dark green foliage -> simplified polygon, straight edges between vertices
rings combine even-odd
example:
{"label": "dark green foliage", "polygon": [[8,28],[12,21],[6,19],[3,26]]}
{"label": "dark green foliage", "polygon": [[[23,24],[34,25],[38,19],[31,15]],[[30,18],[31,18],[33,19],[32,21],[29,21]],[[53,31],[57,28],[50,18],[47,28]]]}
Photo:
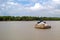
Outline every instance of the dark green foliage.
{"label": "dark green foliage", "polygon": [[60,20],[60,17],[38,17],[26,16],[21,16],[23,17],[18,16],[14,17],[16,16],[0,16],[0,21],[33,21],[44,20]]}

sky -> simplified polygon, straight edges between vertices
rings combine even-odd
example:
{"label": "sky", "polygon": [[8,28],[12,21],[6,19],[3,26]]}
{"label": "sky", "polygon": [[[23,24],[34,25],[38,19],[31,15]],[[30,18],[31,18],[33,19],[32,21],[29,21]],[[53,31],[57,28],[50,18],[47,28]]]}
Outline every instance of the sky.
{"label": "sky", "polygon": [[60,0],[0,0],[0,16],[35,16],[48,17],[60,17]]}

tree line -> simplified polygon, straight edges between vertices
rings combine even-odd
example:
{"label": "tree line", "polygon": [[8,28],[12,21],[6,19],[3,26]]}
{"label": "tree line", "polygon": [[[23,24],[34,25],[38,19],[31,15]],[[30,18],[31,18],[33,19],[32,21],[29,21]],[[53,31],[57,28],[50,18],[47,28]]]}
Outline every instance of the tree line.
{"label": "tree line", "polygon": [[34,21],[45,20],[60,20],[60,17],[38,17],[26,16],[20,16],[22,17],[18,16],[0,16],[0,21]]}

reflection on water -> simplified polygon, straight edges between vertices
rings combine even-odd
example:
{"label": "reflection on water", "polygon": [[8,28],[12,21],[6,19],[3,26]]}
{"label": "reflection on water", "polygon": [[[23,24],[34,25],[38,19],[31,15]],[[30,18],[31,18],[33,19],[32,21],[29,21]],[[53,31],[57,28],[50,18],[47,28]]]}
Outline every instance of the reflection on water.
{"label": "reflection on water", "polygon": [[9,21],[5,22],[0,22],[0,40],[60,40],[60,21],[45,21],[53,27],[50,29],[35,29],[34,26],[37,22],[38,21]]}

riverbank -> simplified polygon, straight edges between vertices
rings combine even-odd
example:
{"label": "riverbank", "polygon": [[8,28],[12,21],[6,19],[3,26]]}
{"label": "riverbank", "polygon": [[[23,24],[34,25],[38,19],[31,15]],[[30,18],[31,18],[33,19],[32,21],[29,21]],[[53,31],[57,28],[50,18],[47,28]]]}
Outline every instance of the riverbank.
{"label": "riverbank", "polygon": [[0,16],[0,21],[37,21],[41,20],[48,21],[60,21],[60,17],[39,17],[27,16],[20,16],[22,17],[18,16]]}

